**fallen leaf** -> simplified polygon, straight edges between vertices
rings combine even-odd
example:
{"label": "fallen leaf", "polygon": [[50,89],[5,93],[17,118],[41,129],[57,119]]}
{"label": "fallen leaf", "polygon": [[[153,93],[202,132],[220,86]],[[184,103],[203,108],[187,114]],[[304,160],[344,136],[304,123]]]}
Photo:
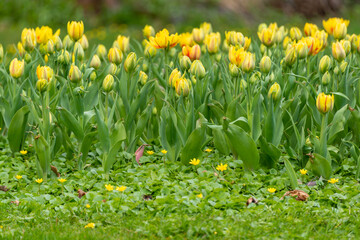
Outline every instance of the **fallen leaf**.
{"label": "fallen leaf", "polygon": [[6,192],[10,190],[5,186],[0,186],[0,190]]}
{"label": "fallen leaf", "polygon": [[11,201],[11,203],[17,205],[18,206],[20,202],[17,200],[13,201]]}
{"label": "fallen leaf", "polygon": [[258,204],[258,199],[257,201],[254,197],[250,197],[247,201],[246,204],[247,206],[252,203]]}
{"label": "fallen leaf", "polygon": [[84,190],[79,189],[78,192],[78,197],[81,198],[85,195],[86,195],[86,192],[82,191]]}
{"label": "fallen leaf", "polygon": [[60,174],[55,166],[51,166],[51,170],[55,173],[57,177],[60,177]]}
{"label": "fallen leaf", "polygon": [[283,200],[286,196],[290,196],[295,197],[296,195],[296,200],[299,201],[306,201],[309,196],[308,194],[301,190],[292,190],[294,191],[290,191],[286,192],[280,200]]}
{"label": "fallen leaf", "polygon": [[136,150],[135,154],[136,158],[136,162],[140,165],[141,165],[139,161],[139,160],[143,155],[145,148],[145,146],[149,146],[148,144],[144,144],[142,145]]}
{"label": "fallen leaf", "polygon": [[316,181],[311,181],[307,183],[307,186],[315,186],[316,185]]}
{"label": "fallen leaf", "polygon": [[143,195],[143,199],[146,201],[151,200],[153,199],[152,195]]}

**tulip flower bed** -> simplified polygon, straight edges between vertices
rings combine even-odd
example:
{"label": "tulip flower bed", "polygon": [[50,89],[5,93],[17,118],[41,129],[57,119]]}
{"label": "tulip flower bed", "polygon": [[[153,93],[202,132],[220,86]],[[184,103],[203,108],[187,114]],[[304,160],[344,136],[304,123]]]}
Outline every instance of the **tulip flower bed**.
{"label": "tulip flower bed", "polygon": [[301,31],[298,27],[286,28],[275,23],[258,25],[258,36],[251,38],[235,31],[215,32],[209,23],[204,23],[190,33],[170,34],[166,29],[156,32],[150,25],[143,28],[144,40],[119,35],[110,48],[101,44],[90,49],[83,22],[68,22],[67,35],[60,39],[61,33],[46,26],[22,31],[15,56],[5,53],[0,46],[0,125],[1,129],[0,148],[0,236],[10,238],[22,236],[26,239],[43,238],[66,239],[79,238],[229,238],[266,236],[276,238],[356,237],[359,233],[360,187],[358,181],[360,173],[360,95],[359,66],[360,37],[346,33],[349,21],[338,18],[323,20],[323,28],[307,23]]}

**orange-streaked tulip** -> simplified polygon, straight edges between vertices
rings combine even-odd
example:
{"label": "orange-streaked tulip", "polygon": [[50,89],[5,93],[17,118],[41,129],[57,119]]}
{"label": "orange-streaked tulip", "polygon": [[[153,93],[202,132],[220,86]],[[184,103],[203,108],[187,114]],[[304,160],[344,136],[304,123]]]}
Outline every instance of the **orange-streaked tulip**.
{"label": "orange-streaked tulip", "polygon": [[199,28],[194,28],[192,32],[192,36],[193,40],[197,43],[202,43],[202,40],[203,42],[205,36],[204,31],[203,29]]}
{"label": "orange-streaked tulip", "polygon": [[24,72],[24,68],[25,64],[24,60],[21,60],[21,61],[16,58],[14,58],[11,62],[9,68],[10,75],[15,78],[18,78],[22,76]]}
{"label": "orange-streaked tulip", "polygon": [[318,29],[317,25],[310,23],[305,23],[304,30],[305,35],[308,36],[313,36],[315,33],[316,31],[317,33]]}
{"label": "orange-streaked tulip", "polygon": [[326,95],[326,94],[322,92],[317,97],[316,102],[316,106],[319,111],[324,114],[332,110],[334,106],[334,95]]}
{"label": "orange-streaked tulip", "polygon": [[208,35],[206,37],[204,41],[205,44],[207,49],[210,54],[214,54],[218,52],[219,50],[220,45],[221,41],[221,37],[219,32],[215,33],[211,33]]}
{"label": "orange-streaked tulip", "polygon": [[255,68],[255,54],[253,54],[249,52],[247,52],[243,61],[241,67],[243,71],[248,73],[254,70]]}
{"label": "orange-streaked tulip", "polygon": [[191,47],[187,46],[183,46],[182,51],[182,52],[184,56],[188,56],[189,57],[191,61],[200,59],[201,51],[201,49],[199,45],[197,44]]}
{"label": "orange-streaked tulip", "polygon": [[176,46],[180,40],[178,33],[169,35],[169,33],[167,29],[164,29],[157,33],[156,33],[155,37],[150,37],[149,39],[152,46],[158,49],[169,49]]}
{"label": "orange-streaked tulip", "polygon": [[169,85],[175,87],[175,85],[177,81],[177,80],[181,78],[181,73],[176,67],[171,73],[169,77]]}
{"label": "orange-streaked tulip", "polygon": [[39,64],[36,70],[36,73],[39,81],[41,79],[46,79],[49,83],[50,81],[54,75],[54,73],[53,69],[48,66],[41,66]]}

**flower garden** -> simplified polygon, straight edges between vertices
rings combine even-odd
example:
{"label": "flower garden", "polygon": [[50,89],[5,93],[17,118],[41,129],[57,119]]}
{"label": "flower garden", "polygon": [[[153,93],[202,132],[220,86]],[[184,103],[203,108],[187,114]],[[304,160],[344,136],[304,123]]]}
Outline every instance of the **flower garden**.
{"label": "flower garden", "polygon": [[360,173],[360,35],[346,31],[350,22],[341,18],[329,18],[320,26],[311,23],[287,28],[276,23],[259,24],[256,36],[244,36],[242,32],[213,29],[211,24],[206,22],[188,32],[171,34],[167,29],[157,30],[147,24],[143,30],[143,39],[119,35],[111,46],[89,44],[83,22],[69,21],[65,33],[47,26],[23,29],[19,36],[15,55],[0,49],[0,237],[6,239],[170,239],[326,238],[346,239],[359,237],[360,191],[359,181]]}

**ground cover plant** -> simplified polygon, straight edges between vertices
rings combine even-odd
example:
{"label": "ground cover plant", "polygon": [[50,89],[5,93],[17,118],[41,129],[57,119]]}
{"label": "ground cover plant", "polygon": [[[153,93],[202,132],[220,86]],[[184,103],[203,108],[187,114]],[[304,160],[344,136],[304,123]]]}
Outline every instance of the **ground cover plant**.
{"label": "ground cover plant", "polygon": [[101,44],[90,49],[83,22],[68,21],[66,34],[62,39],[60,31],[46,26],[24,29],[20,35],[16,55],[6,53],[0,46],[0,125],[1,129],[0,182],[0,235],[4,238],[46,239],[151,238],[274,238],[352,238],[358,236],[360,153],[360,119],[359,106],[360,98],[359,67],[360,37],[346,32],[350,21],[338,18],[323,20],[323,29],[307,22],[302,30],[297,27],[286,28],[275,23],[259,24],[257,36],[251,38],[235,31],[215,32],[207,22],[189,32],[171,34],[166,28],[156,32],[152,26],[144,26],[142,42],[120,34],[109,49]]}

